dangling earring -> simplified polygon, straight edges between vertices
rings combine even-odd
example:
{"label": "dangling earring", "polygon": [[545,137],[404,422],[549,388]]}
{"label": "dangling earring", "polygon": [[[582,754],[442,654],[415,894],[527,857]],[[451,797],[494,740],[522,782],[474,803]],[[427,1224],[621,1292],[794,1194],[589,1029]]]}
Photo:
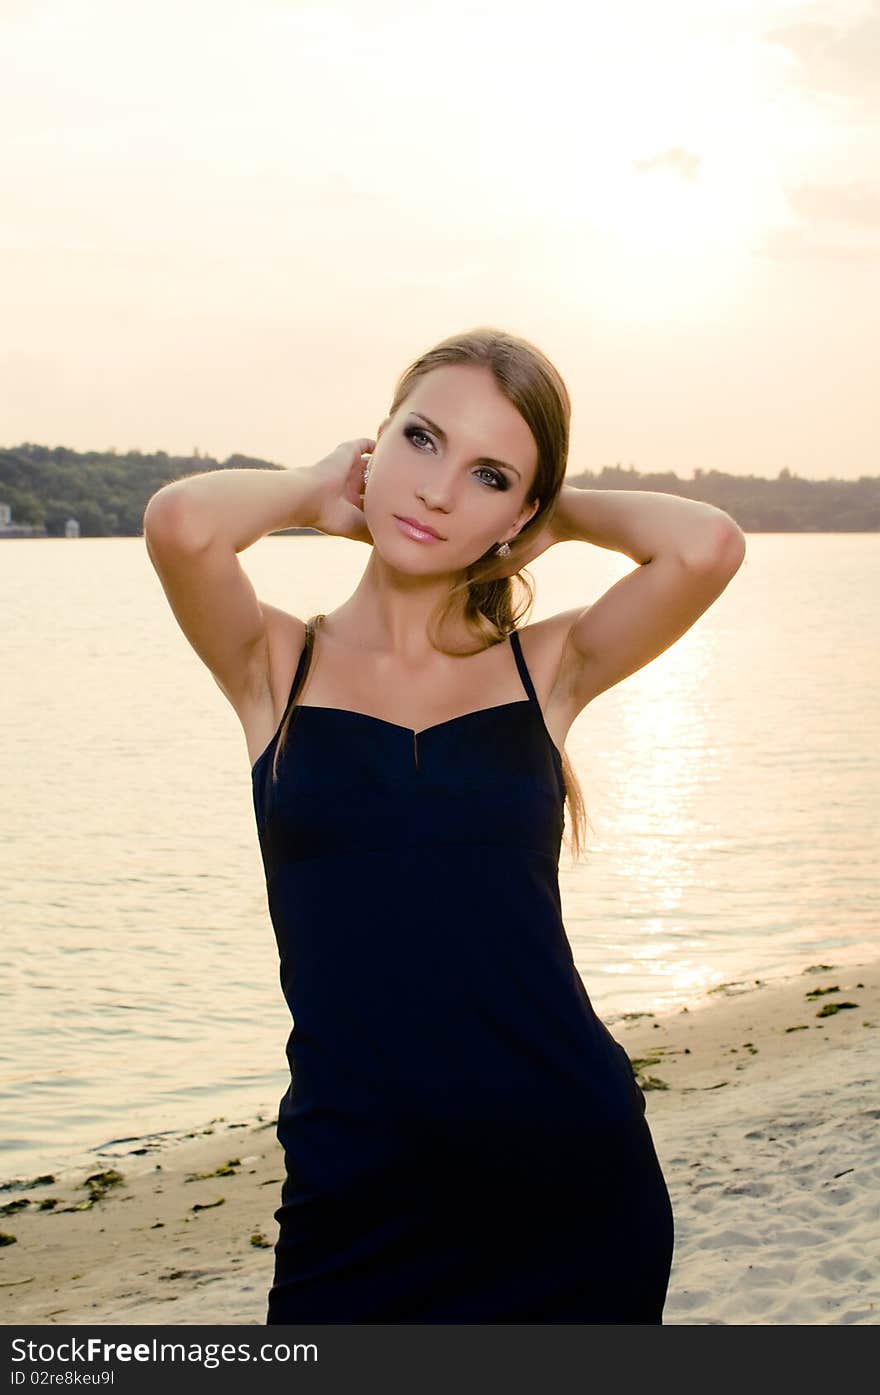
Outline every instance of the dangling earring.
{"label": "dangling earring", "polygon": [[496,555],[506,557],[510,552],[510,547],[508,542],[505,542],[496,548]]}
{"label": "dangling earring", "polygon": [[365,487],[368,481],[371,465],[371,459],[370,463],[365,466],[363,472],[363,483]]}

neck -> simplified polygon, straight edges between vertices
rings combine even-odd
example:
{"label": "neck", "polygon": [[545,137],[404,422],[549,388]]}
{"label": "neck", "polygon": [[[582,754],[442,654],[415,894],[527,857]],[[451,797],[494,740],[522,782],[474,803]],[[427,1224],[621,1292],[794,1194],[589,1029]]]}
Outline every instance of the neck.
{"label": "neck", "polygon": [[[334,614],[334,621],[343,625],[358,647],[395,656],[406,662],[416,663],[437,654],[428,637],[428,618],[448,596],[450,587],[458,577],[452,574],[421,576],[401,572],[389,566],[374,549],[359,583],[352,595]],[[463,597],[448,624],[446,634],[467,634],[462,621],[464,602]]]}

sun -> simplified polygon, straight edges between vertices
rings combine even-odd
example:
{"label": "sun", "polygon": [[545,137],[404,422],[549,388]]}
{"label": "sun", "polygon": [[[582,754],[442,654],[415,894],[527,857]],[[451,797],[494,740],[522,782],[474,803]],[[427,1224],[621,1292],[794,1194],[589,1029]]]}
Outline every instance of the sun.
{"label": "sun", "polygon": [[566,229],[566,247],[574,277],[573,296],[580,294],[593,313],[629,323],[700,321],[734,312],[750,273],[752,249],[772,219],[775,191],[769,185],[765,196],[754,170],[729,159],[700,154],[690,146],[670,144],[646,153],[631,149],[606,150],[600,160],[592,160],[588,184],[569,184],[554,210],[557,225]]}
{"label": "sun", "polygon": [[601,194],[587,214],[590,222],[623,252],[649,249],[659,257],[679,256],[686,259],[710,249],[718,254],[738,250],[762,224],[762,216],[756,205],[753,185],[743,189],[730,169],[715,169],[697,154],[682,147],[670,147],[649,157],[621,159],[615,168],[606,170]]}

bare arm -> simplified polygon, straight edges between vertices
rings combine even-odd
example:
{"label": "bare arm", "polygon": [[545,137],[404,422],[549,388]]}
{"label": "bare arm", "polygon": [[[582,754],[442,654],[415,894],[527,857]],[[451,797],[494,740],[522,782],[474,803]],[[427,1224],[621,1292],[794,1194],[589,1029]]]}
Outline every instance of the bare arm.
{"label": "bare arm", "polygon": [[357,528],[368,533],[361,508],[352,501],[360,485],[361,453],[371,444],[364,439],[344,443],[315,466],[280,470],[229,469],[186,477],[163,487],[149,500],[144,516],[144,535],[148,554],[181,629],[239,715],[247,705],[264,700],[269,692],[269,648],[265,612],[236,554],[273,530],[301,525],[353,537]]}
{"label": "bare arm", "polygon": [[573,693],[579,708],[657,657],[685,633],[722,593],[745,558],[745,536],[730,515],[712,505],[674,495],[641,491],[597,491],[566,488],[553,517],[558,540],[586,541],[623,553],[641,564],[575,617],[567,635],[563,662],[567,665]]}
{"label": "bare arm", "polygon": [[555,544],[568,541],[581,541],[622,553],[643,564],[660,554],[676,555],[694,561],[712,560],[719,550],[727,550],[733,536],[745,537],[734,520],[725,512],[704,502],[664,493],[621,490],[595,490],[563,485],[552,513],[538,533],[511,544],[511,555],[498,575],[513,574]]}
{"label": "bare arm", "polygon": [[285,528],[314,526],[319,507],[320,481],[311,467],[287,469],[226,469],[184,477],[163,487],[149,501],[144,517],[145,537],[173,537],[178,545],[202,545],[210,538],[236,554],[269,533]]}
{"label": "bare arm", "polygon": [[647,664],[684,634],[724,590],[745,558],[745,535],[729,515],[712,505],[670,494],[619,490],[597,491],[563,485],[554,510],[538,534],[518,547],[513,543],[506,571],[514,572],[558,542],[583,541],[625,554],[640,564],[591,605],[564,612],[566,637],[559,670],[565,672],[574,710],[579,711],[596,696]]}
{"label": "bare arm", "polygon": [[582,541],[623,553],[639,563],[646,563],[661,555],[676,556],[690,562],[712,561],[719,551],[728,551],[734,535],[743,536],[738,526],[726,512],[708,503],[668,493],[644,491],[584,489],[563,485],[553,513],[553,526],[558,541]]}

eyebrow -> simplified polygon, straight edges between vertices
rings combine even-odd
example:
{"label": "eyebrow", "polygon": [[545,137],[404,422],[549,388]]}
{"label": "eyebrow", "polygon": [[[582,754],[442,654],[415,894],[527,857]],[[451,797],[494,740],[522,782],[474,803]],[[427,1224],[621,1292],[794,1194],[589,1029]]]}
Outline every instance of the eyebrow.
{"label": "eyebrow", "polygon": [[[417,416],[427,424],[444,444],[448,441],[447,435],[443,429],[422,413],[413,412],[409,415]],[[511,471],[521,478],[520,471],[513,466],[505,462],[488,457],[480,457],[480,462]]]}

